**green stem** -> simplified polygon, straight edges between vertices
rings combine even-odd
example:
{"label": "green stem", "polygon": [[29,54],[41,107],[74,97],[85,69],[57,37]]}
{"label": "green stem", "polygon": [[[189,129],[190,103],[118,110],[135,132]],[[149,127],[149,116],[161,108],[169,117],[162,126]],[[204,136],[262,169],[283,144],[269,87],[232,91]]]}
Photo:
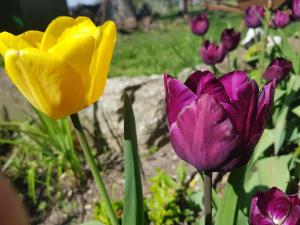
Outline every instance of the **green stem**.
{"label": "green stem", "polygon": [[95,180],[96,184],[106,208],[109,217],[112,225],[119,225],[119,224],[116,217],[110,200],[104,184],[103,180],[97,167],[96,163],[89,146],[85,135],[84,134],[81,123],[79,119],[79,117],[77,113],[70,115],[73,124],[76,131],[77,136],[80,142],[81,147],[83,151],[88,164],[91,171]]}
{"label": "green stem", "polygon": [[205,215],[205,225],[212,225],[212,173],[210,172],[204,172],[204,197]]}
{"label": "green stem", "polygon": [[214,75],[217,76],[218,75],[217,72],[218,72],[216,67],[214,63],[213,65],[211,65]]}
{"label": "green stem", "polygon": [[227,55],[227,62],[228,72],[231,72],[232,71],[230,57],[230,52],[228,52]]}
{"label": "green stem", "polygon": [[260,64],[260,73],[261,75],[264,71],[264,67],[266,55],[267,55],[266,50],[270,28],[271,15],[270,11],[267,11],[266,20],[266,30],[264,38],[262,44]]}

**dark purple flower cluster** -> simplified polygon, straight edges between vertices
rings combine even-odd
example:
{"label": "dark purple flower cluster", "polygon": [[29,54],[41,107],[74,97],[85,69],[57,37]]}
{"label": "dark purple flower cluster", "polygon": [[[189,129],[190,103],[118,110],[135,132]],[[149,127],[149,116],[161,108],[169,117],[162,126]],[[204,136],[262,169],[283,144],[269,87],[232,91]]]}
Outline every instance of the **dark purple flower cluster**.
{"label": "dark purple flower cluster", "polygon": [[270,64],[265,71],[263,77],[268,81],[272,81],[274,78],[278,84],[278,82],[279,82],[289,75],[289,73],[292,69],[292,63],[289,61],[283,58],[275,58]]}
{"label": "dark purple flower cluster", "polygon": [[278,9],[273,17],[272,22],[272,26],[276,28],[283,28],[289,24],[290,22],[290,11],[280,11]]}
{"label": "dark purple flower cluster", "polygon": [[261,19],[264,17],[265,11],[264,7],[259,5],[252,5],[247,8],[244,15],[244,20],[247,27],[252,28],[256,28],[262,25]]}
{"label": "dark purple flower cluster", "polygon": [[240,32],[238,32],[233,29],[226,29],[222,32],[221,37],[221,41],[219,45],[216,44],[207,40],[203,43],[200,49],[200,55],[202,59],[203,62],[209,65],[214,65],[223,61],[224,57],[231,51],[237,48],[238,45],[240,40]]}
{"label": "dark purple flower cluster", "polygon": [[202,36],[203,35],[206,33],[209,27],[209,22],[206,14],[204,13],[200,13],[199,15],[194,18],[190,18],[190,24],[191,30],[194,34]]}

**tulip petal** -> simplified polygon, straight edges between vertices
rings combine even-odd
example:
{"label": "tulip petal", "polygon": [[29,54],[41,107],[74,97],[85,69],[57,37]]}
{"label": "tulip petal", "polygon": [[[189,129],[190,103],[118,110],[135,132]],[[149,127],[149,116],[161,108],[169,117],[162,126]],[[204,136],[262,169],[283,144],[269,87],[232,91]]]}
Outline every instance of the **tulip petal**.
{"label": "tulip petal", "polygon": [[258,192],[254,198],[253,198],[251,202],[250,215],[250,224],[253,225],[274,225],[271,219],[266,216],[263,215],[260,210],[257,204],[258,200],[263,196],[263,193],[259,192]]}
{"label": "tulip petal", "polygon": [[73,69],[63,62],[48,53],[39,51],[36,49],[25,49],[20,51],[14,50],[8,50],[8,51],[5,57],[6,69],[10,78],[20,91],[35,107],[54,119],[60,118],[67,115],[74,113],[86,106],[86,103],[83,83],[80,76]]}
{"label": "tulip petal", "polygon": [[228,73],[219,78],[219,80],[223,85],[227,93],[227,94],[231,99],[236,100],[238,99],[238,95],[237,94],[238,90],[241,85],[249,80],[247,75],[245,72],[241,71],[235,71]]}
{"label": "tulip petal", "polygon": [[217,78],[215,78],[214,74],[209,71],[197,71],[192,74],[189,77],[186,81],[185,84],[190,89],[199,96],[204,93],[209,94],[213,96],[220,102],[228,102],[229,100],[224,88]]}
{"label": "tulip petal", "polygon": [[282,224],[283,225],[299,225],[300,223],[300,205],[297,206],[293,207],[292,207],[290,211],[289,215]]}
{"label": "tulip petal", "polygon": [[4,59],[6,53],[9,49],[13,49],[20,50],[26,48],[32,47],[29,43],[18,36],[16,36],[7,32],[4,32],[0,33],[0,52]]}
{"label": "tulip petal", "polygon": [[280,190],[276,188],[271,188],[270,190],[265,193],[264,194],[258,201],[257,204],[260,210],[265,213],[268,217],[272,219],[275,224],[281,224],[285,219],[288,216],[291,205],[288,198],[285,193]]}
{"label": "tulip petal", "polygon": [[293,194],[295,195],[290,195],[288,196],[290,201],[293,207],[294,206],[299,206],[300,208],[300,199],[297,194]]}
{"label": "tulip petal", "polygon": [[168,118],[168,125],[171,126],[171,125],[176,119],[180,111],[186,106],[190,104],[195,100],[197,96],[187,87],[182,83],[169,75],[165,74],[164,77],[164,82],[166,97],[166,110]]}
{"label": "tulip petal", "polygon": [[269,118],[269,116],[275,92],[275,88],[276,84],[275,80],[272,82],[271,82],[264,86],[259,96],[258,105],[258,109],[256,119],[256,126],[253,126],[252,133],[252,135],[258,134],[262,134],[263,131]]}
{"label": "tulip petal", "polygon": [[84,90],[89,91],[90,87],[90,64],[94,51],[95,45],[95,40],[93,36],[87,35],[80,35],[67,38],[52,47],[48,52],[50,53],[64,62],[74,69],[81,77],[81,78],[84,83]]}
{"label": "tulip petal", "polygon": [[92,34],[94,33],[96,29],[95,25],[91,22],[89,18],[85,17],[77,17],[76,19],[70,18],[72,17],[61,16],[52,21],[47,27],[41,43],[40,49],[46,51],[58,42],[64,39],[75,35],[82,34]]}
{"label": "tulip petal", "polygon": [[26,41],[26,42],[30,43],[31,46],[35,48],[39,48],[42,39],[44,34],[43,32],[32,30],[25,32],[17,36],[19,37]]}
{"label": "tulip petal", "polygon": [[97,43],[96,50],[93,55],[90,69],[91,77],[91,87],[89,95],[88,95],[91,102],[95,102],[102,95],[106,82],[109,70],[109,68],[113,53],[113,50],[115,46],[117,32],[115,23],[111,21],[107,21],[103,26],[98,27],[98,30],[101,30],[101,34],[98,34],[96,38]]}
{"label": "tulip petal", "polygon": [[203,94],[195,101],[184,108],[182,110],[179,114],[175,122],[170,126],[170,133],[171,143],[175,151],[180,158],[196,167],[198,170],[207,171],[212,171],[219,170],[222,165],[227,159],[231,153],[239,144],[239,136],[234,131],[233,124],[227,116],[225,111],[221,104],[216,101],[215,98],[207,94]]}

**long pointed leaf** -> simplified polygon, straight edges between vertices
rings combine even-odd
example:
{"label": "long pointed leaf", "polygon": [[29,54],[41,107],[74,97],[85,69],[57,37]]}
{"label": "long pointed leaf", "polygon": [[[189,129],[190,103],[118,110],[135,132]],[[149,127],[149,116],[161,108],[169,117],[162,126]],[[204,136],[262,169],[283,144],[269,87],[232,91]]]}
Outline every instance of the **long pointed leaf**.
{"label": "long pointed leaf", "polygon": [[138,148],[136,130],[134,114],[130,100],[127,94],[125,92],[124,97],[124,138],[125,172],[125,193],[124,208],[122,224],[125,225],[143,225],[143,194],[142,189],[140,169],[139,167],[140,161],[138,153]]}

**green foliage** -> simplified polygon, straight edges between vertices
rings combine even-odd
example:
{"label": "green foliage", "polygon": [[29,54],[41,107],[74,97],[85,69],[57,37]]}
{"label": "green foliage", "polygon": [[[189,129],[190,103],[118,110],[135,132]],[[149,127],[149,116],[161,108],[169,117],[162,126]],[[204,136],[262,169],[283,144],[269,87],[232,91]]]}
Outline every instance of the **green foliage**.
{"label": "green foliage", "polygon": [[97,221],[88,221],[90,222],[86,222],[79,225],[102,225],[104,224]]}
{"label": "green foliage", "polygon": [[[107,211],[105,206],[102,201],[98,202],[93,206],[93,219],[99,221],[104,224],[107,225],[111,225],[109,218],[107,215]],[[123,210],[123,202],[121,201],[115,201],[117,202],[112,202],[112,204],[113,208],[116,213],[117,218],[120,222],[122,214]]]}
{"label": "green foliage", "polygon": [[170,225],[177,224],[181,221],[185,221],[186,223],[191,224],[195,223],[197,218],[197,210],[199,210],[199,206],[194,203],[194,199],[199,200],[195,194],[191,195],[191,191],[188,186],[185,182],[186,178],[186,168],[182,165],[177,168],[177,178],[175,179],[173,178],[164,171],[158,169],[155,176],[150,178],[151,185],[149,189],[150,193],[150,196],[146,198],[147,212],[148,217],[151,222],[155,225]]}
{"label": "green foliage", "polygon": [[138,153],[138,147],[136,129],[134,114],[130,100],[127,94],[124,92],[124,141],[125,175],[125,188],[124,207],[122,223],[124,225],[144,225],[143,197],[142,184],[141,180],[140,165],[140,159]]}
{"label": "green foliage", "polygon": [[[54,201],[53,195],[60,198],[62,182],[61,183],[62,175],[65,173],[72,177],[77,178],[75,185],[83,179],[80,163],[75,151],[72,138],[67,120],[65,119],[54,121],[37,111],[38,120],[34,120],[27,122],[1,122],[0,127],[0,131],[2,134],[2,139],[0,139],[0,145],[9,144],[10,148],[9,155],[2,158],[2,160],[5,160],[2,167],[2,171],[9,175],[14,180],[26,184],[26,189],[33,205],[44,203],[39,200],[42,196]],[[44,208],[38,206],[36,208]],[[37,197],[37,191],[39,194]]]}

